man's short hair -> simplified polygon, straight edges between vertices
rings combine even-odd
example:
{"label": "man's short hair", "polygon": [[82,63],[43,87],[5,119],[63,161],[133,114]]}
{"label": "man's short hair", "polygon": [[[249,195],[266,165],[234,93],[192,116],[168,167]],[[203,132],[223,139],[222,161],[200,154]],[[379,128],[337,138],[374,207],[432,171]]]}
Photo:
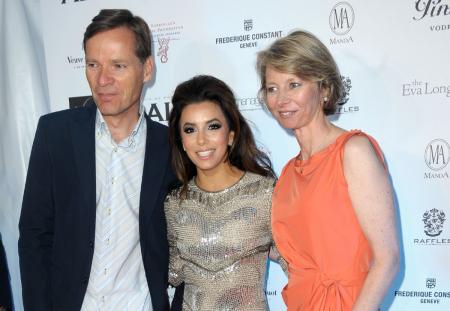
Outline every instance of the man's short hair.
{"label": "man's short hair", "polygon": [[129,10],[123,9],[104,9],[99,12],[99,14],[93,18],[91,23],[88,25],[84,34],[83,45],[83,49],[86,50],[86,44],[89,39],[98,33],[109,30],[121,27],[124,27],[130,30],[134,33],[136,42],[135,53],[143,64],[147,58],[151,56],[151,35],[150,30],[146,22],[141,17],[133,15]]}

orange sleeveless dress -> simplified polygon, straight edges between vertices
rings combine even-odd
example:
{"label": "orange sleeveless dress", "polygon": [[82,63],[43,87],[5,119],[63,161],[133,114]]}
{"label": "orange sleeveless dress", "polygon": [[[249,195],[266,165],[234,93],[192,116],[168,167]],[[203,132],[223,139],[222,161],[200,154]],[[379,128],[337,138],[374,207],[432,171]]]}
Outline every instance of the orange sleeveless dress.
{"label": "orange sleeveless dress", "polygon": [[331,311],[351,310],[367,275],[372,258],[371,250],[357,219],[349,195],[342,167],[344,146],[347,140],[354,135],[364,135],[370,140],[380,159],[383,159],[378,145],[374,139],[360,131],[353,130],[340,135],[335,142],[305,161],[293,158],[284,167],[273,194],[272,226],[275,243],[280,253],[288,263],[289,267],[288,283],[283,290],[282,295],[289,311]]}

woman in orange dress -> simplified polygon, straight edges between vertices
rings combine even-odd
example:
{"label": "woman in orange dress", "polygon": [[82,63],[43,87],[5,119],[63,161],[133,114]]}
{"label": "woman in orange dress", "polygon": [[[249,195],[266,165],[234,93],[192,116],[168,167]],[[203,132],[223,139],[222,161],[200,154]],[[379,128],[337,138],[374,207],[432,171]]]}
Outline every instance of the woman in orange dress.
{"label": "woman in orange dress", "polygon": [[335,113],[336,104],[343,95],[343,86],[338,68],[329,51],[314,35],[304,31],[296,31],[276,41],[266,50],[259,53],[257,67],[261,80],[260,96],[282,127],[293,131],[301,150],[299,154],[288,162],[282,172],[273,194],[272,222],[275,244],[289,266],[288,284],[283,291],[283,298],[289,311],[300,310],[377,310],[398,269],[399,251],[396,229],[396,221],[391,188],[381,150],[373,138],[359,130],[347,131],[332,124],[326,116]]}

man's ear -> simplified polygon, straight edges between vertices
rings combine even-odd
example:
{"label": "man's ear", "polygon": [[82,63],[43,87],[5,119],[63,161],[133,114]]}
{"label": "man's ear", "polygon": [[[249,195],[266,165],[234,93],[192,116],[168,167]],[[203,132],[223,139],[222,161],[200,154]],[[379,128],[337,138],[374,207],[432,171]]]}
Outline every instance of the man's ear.
{"label": "man's ear", "polygon": [[154,64],[153,58],[150,55],[145,61],[143,65],[144,69],[144,77],[143,82],[145,83],[151,80],[153,74]]}

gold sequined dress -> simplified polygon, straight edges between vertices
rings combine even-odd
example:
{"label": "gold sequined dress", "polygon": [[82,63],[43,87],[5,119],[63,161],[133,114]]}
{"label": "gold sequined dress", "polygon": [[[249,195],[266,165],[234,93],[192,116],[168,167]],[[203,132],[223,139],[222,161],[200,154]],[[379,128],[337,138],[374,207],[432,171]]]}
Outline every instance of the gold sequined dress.
{"label": "gold sequined dress", "polygon": [[270,213],[274,179],[247,172],[236,184],[222,191],[216,192],[207,192],[196,186],[194,180],[189,181],[186,199],[180,200],[178,189],[168,195],[165,204],[170,252],[169,282],[175,286],[185,282],[183,310],[219,311],[224,310],[268,310],[264,291],[268,253],[272,240],[270,225]]}

